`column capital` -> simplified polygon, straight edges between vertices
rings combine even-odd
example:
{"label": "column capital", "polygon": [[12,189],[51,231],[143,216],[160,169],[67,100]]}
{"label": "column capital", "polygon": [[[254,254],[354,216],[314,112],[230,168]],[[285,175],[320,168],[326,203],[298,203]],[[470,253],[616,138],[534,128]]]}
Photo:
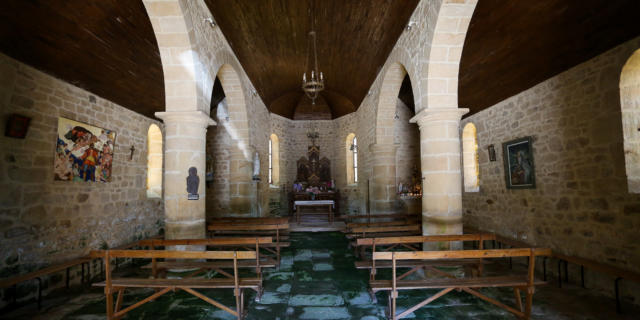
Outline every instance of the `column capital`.
{"label": "column capital", "polygon": [[421,127],[430,122],[435,121],[460,121],[463,115],[469,112],[469,108],[426,108],[422,110],[412,118],[410,120],[411,123],[417,123]]}
{"label": "column capital", "polygon": [[165,124],[168,122],[172,122],[191,123],[195,125],[201,125],[204,127],[213,126],[217,123],[212,119],[205,113],[202,111],[168,111],[166,112],[156,112],[155,115],[156,117],[161,119]]}

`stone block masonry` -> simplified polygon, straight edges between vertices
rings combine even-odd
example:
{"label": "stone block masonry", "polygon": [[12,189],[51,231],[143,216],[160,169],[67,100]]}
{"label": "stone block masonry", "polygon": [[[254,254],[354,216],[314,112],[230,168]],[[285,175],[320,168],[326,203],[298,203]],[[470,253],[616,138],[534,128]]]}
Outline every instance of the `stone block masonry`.
{"label": "stone block masonry", "polygon": [[[7,116],[15,113],[33,118],[25,140],[0,136],[0,279],[87,254],[89,250],[117,246],[133,240],[155,235],[163,228],[163,200],[146,198],[147,133],[150,125],[155,124],[163,128],[161,123],[131,111],[70,84],[54,78],[1,54],[0,57],[0,132],[4,132]],[[113,163],[112,183],[54,181],[53,167],[57,133],[58,116],[113,130],[117,133]],[[135,147],[133,159],[129,160],[131,145]]]}
{"label": "stone block masonry", "polygon": [[[580,256],[634,271],[640,272],[640,195],[628,193],[625,169],[619,81],[621,69],[633,51],[640,47],[640,38],[636,38],[463,120],[463,125],[471,121],[477,126],[480,173],[480,190],[476,193],[463,193],[464,225],[518,238],[535,245],[549,247],[564,254]],[[536,182],[536,189],[507,190],[505,184],[502,142],[532,135]],[[587,287],[599,286],[612,295],[612,279],[587,271]],[[623,297],[640,299],[640,285],[626,282],[623,287]],[[497,161],[491,163],[488,159],[487,145],[495,145]],[[579,270],[573,275],[580,276]]]}

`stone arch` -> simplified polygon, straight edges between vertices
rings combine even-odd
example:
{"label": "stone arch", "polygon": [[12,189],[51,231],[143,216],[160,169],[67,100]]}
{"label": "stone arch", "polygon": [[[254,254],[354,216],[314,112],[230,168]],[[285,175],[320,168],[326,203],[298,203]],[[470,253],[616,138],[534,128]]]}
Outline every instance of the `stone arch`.
{"label": "stone arch", "polygon": [[625,161],[628,189],[629,193],[640,193],[640,108],[640,48],[632,54],[623,67],[620,76],[620,95],[623,132]]}
{"label": "stone arch", "polygon": [[147,142],[147,198],[162,198],[163,164],[163,139],[161,129],[155,124],[151,124],[148,129]]}
{"label": "stone arch", "polygon": [[269,183],[276,186],[279,185],[280,179],[280,163],[279,144],[279,140],[277,134],[271,134],[269,142],[269,175],[270,179]]}
{"label": "stone arch", "polygon": [[394,117],[396,109],[399,91],[403,80],[407,72],[403,65],[397,62],[391,64],[384,75],[380,89],[378,104],[376,111],[376,132],[375,137],[376,144],[383,145],[392,145],[394,137]]}
{"label": "stone arch", "polygon": [[473,123],[469,122],[464,127],[462,134],[463,167],[463,172],[464,188],[465,192],[479,192],[479,171],[478,154],[477,131],[476,127]]}
{"label": "stone arch", "polygon": [[196,111],[201,109],[198,105],[198,74],[196,69],[197,57],[193,35],[193,28],[188,21],[179,0],[143,0],[155,34],[159,49],[164,74],[165,96],[165,111]]}
{"label": "stone arch", "polygon": [[247,109],[245,101],[244,91],[242,85],[238,72],[229,64],[224,63],[218,70],[215,76],[219,79],[226,97],[226,101],[228,121],[222,124],[228,130],[238,149],[247,161],[251,161],[252,157],[249,141],[249,129]]}
{"label": "stone arch", "polygon": [[225,63],[220,66],[215,76],[220,80],[225,96],[226,116],[224,120],[221,119],[221,124],[233,140],[229,152],[229,209],[231,214],[238,215],[245,215],[256,214],[255,209],[252,205],[255,199],[255,188],[252,187],[252,169],[253,149],[249,143],[249,129],[248,116],[244,92],[239,74],[231,64]]}
{"label": "stone arch", "polygon": [[442,108],[458,108],[458,82],[460,61],[467,30],[478,0],[444,0],[439,9],[431,43],[425,52],[427,63],[426,70],[422,78],[426,80],[425,85],[426,89],[424,93],[426,95],[422,100],[423,104],[417,107],[416,113],[425,108],[435,109]]}

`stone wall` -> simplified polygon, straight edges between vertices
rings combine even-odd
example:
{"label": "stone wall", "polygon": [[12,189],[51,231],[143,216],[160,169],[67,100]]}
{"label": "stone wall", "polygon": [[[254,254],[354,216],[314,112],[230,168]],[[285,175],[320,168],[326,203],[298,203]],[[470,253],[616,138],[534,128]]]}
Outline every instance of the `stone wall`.
{"label": "stone wall", "polygon": [[[628,193],[625,169],[620,101],[618,84],[622,67],[633,51],[640,47],[640,38],[636,38],[463,120],[463,125],[471,121],[477,126],[480,169],[480,190],[476,193],[463,193],[464,224],[516,238],[538,246],[547,246],[561,253],[583,257],[635,271],[640,272],[640,195]],[[502,142],[528,136],[533,137],[536,189],[505,189]],[[587,271],[587,286],[606,288],[607,293],[612,293],[612,279]],[[623,281],[624,297],[640,298],[638,285]],[[496,147],[497,161],[488,161],[487,146],[492,144]],[[579,277],[580,271],[569,272]]]}
{"label": "stone wall", "polygon": [[[158,122],[131,111],[70,84],[54,78],[1,54],[0,56],[0,132],[4,132],[8,115],[15,113],[33,118],[25,140],[0,136],[0,249],[0,278],[8,277],[87,254],[89,250],[117,246],[134,240],[156,235],[163,227],[163,199],[148,199],[146,194],[147,132],[151,124],[163,125]],[[113,164],[112,181],[107,183],[54,181],[53,166],[59,116],[116,131],[116,137]],[[135,147],[133,159],[129,160],[131,146]],[[53,285],[45,279],[45,286]]]}

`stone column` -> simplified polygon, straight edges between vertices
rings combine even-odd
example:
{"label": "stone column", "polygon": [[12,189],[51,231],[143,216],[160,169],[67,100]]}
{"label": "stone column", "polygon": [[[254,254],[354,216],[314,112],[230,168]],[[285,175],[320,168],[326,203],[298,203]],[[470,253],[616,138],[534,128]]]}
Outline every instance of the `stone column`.
{"label": "stone column", "polygon": [[[177,239],[204,238],[206,234],[205,186],[206,150],[206,135],[207,127],[216,124],[208,115],[201,111],[175,111],[171,112],[156,112],[156,117],[162,119],[165,125],[166,136],[165,141],[164,199],[165,207],[165,239]],[[190,167],[196,167],[199,180],[199,200],[188,200],[186,179]]]}
{"label": "stone column", "polygon": [[[423,181],[422,214],[423,235],[454,234],[462,234],[462,187],[460,145],[460,122],[462,115],[467,113],[469,109],[447,108],[427,109],[422,110],[409,121],[419,125],[420,132],[421,166]],[[431,250],[461,249],[461,244],[452,244],[450,248],[448,243],[433,243],[425,245],[424,250]]]}
{"label": "stone column", "polygon": [[370,149],[373,161],[372,189],[371,212],[373,214],[394,213],[395,205],[397,199],[396,188],[396,153],[398,146],[394,144],[371,144]]}

